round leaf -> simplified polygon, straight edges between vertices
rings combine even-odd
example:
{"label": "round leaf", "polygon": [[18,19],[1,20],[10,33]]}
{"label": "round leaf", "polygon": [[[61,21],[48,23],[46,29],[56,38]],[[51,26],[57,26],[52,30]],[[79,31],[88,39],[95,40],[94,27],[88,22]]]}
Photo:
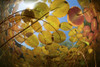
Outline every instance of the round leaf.
{"label": "round leaf", "polygon": [[60,28],[65,31],[67,31],[71,29],[72,29],[72,25],[68,24],[70,23],[64,22],[60,24]]}
{"label": "round leaf", "polygon": [[78,7],[73,7],[69,9],[67,18],[68,22],[74,26],[78,26],[82,24],[84,21],[84,17],[80,8]]}
{"label": "round leaf", "polygon": [[76,42],[78,40],[76,36],[72,36],[68,39],[72,42]]}
{"label": "round leaf", "polygon": [[38,38],[37,39],[36,35],[33,34],[33,35],[28,38],[27,39],[25,42],[26,44],[32,47],[37,47],[39,43]]}
{"label": "round leaf", "polygon": [[48,16],[46,19],[47,23],[45,22],[44,21],[44,26],[46,30],[51,31],[55,31],[59,29],[59,26],[60,22],[58,18],[54,16]]}
{"label": "round leaf", "polygon": [[61,0],[54,0],[50,6],[51,10],[54,9],[56,10],[53,12],[53,15],[59,17],[63,17],[67,14],[69,9],[69,5],[67,1]]}
{"label": "round leaf", "polygon": [[35,14],[35,18],[40,18],[44,15],[49,12],[49,8],[46,3],[40,2],[38,2],[33,10],[34,14]]}
{"label": "round leaf", "polygon": [[73,36],[76,35],[77,31],[75,28],[71,30],[70,30],[68,34],[69,36]]}
{"label": "round leaf", "polygon": [[48,31],[41,31],[43,32],[39,33],[38,37],[41,43],[46,44],[51,44],[52,42],[52,36],[50,32]]}
{"label": "round leaf", "polygon": [[54,43],[55,42],[60,43],[64,41],[66,38],[66,36],[64,32],[62,31],[56,31],[52,34],[53,36]]}
{"label": "round leaf", "polygon": [[23,19],[24,22],[30,22],[32,18],[36,18],[34,17],[34,13],[31,9],[27,9],[23,11],[22,11],[21,15]]}

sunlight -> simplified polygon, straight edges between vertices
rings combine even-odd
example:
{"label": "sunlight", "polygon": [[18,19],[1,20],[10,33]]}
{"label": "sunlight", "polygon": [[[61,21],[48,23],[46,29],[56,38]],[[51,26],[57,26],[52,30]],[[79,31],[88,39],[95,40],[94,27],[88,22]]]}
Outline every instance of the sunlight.
{"label": "sunlight", "polygon": [[37,0],[39,1],[31,2],[26,2],[22,1],[19,5],[20,6],[17,11],[23,10],[27,8],[32,9],[35,7],[36,3],[41,2],[41,0]]}

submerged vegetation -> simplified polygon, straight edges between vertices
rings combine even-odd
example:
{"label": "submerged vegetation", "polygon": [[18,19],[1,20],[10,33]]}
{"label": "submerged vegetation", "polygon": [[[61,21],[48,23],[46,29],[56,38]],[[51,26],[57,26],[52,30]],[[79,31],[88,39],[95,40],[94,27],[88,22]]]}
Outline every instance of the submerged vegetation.
{"label": "submerged vegetation", "polygon": [[[100,5],[98,0],[77,0],[81,6],[81,8],[80,8],[76,6],[70,7],[70,4],[66,1],[68,0],[41,0],[41,2],[38,2],[33,9],[28,9],[30,8],[24,9],[26,10],[17,11],[18,7],[18,3],[19,4],[21,0],[13,0],[5,1],[7,0],[3,0],[1,1],[0,2],[0,67],[99,67],[100,57],[100,49],[99,51],[100,45],[100,10],[99,5]],[[66,16],[68,17],[64,20],[67,20],[67,22],[62,22],[58,19]],[[24,43],[32,48],[30,49],[26,47],[27,46],[21,45]],[[34,0],[30,2],[34,2],[38,0]],[[65,33],[65,31],[68,31],[68,34]],[[28,2],[28,0],[23,0],[26,2]],[[5,4],[8,4],[8,6],[5,6]],[[67,41],[66,38],[69,37],[69,38]],[[14,7],[11,6],[14,5]]]}

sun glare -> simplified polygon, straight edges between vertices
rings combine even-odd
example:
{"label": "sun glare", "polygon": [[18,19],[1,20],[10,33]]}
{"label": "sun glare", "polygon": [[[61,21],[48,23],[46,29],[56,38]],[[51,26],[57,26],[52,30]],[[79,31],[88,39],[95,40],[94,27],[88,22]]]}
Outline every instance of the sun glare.
{"label": "sun glare", "polygon": [[35,7],[36,3],[41,2],[41,0],[37,0],[39,1],[31,2],[26,2],[22,1],[19,5],[19,7],[17,11],[27,9],[25,8],[33,9]]}

